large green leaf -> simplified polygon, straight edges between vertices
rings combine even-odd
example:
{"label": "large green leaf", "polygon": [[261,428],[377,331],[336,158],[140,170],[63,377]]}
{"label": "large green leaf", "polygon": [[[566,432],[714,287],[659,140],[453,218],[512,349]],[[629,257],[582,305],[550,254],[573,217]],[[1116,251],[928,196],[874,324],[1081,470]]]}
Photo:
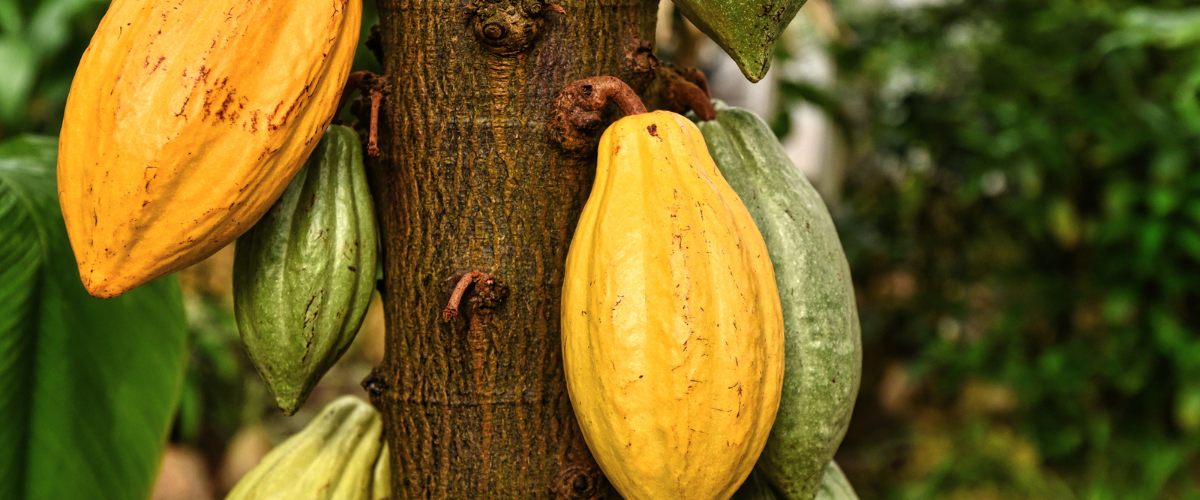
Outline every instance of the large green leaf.
{"label": "large green leaf", "polygon": [[0,499],[144,499],[149,495],[181,385],[185,360],[186,321],[176,279],[162,279],[111,300],[92,299],[82,287],[57,201],[55,178],[56,141],[52,138],[20,137],[0,144],[0,424]]}
{"label": "large green leaf", "polygon": [[5,68],[5,77],[0,79],[0,119],[7,121],[14,121],[24,110],[29,93],[32,88],[37,72],[37,62],[36,55],[26,40],[12,36],[0,38],[0,67]]}

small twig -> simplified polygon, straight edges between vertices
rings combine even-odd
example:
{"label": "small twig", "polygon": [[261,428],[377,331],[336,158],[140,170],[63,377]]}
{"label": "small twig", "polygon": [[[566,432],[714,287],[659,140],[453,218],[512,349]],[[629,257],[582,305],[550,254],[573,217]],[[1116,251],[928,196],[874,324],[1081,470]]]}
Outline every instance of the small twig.
{"label": "small twig", "polygon": [[445,321],[449,321],[458,315],[458,309],[463,295],[468,287],[473,283],[486,274],[478,271],[473,271],[465,274],[461,277],[454,290],[447,306],[444,310],[442,316]]}
{"label": "small twig", "polygon": [[367,153],[369,156],[376,157],[380,156],[378,145],[378,117],[381,103],[383,96],[382,92],[376,89],[370,90],[371,102],[370,125],[369,129]]}
{"label": "small twig", "polygon": [[[374,74],[367,71],[359,71],[350,74],[339,100],[338,112],[344,107],[351,94],[357,90],[361,90],[364,96],[369,96],[371,103],[367,147],[367,155],[374,157],[380,156],[378,145],[378,119],[383,97],[390,92],[390,86],[386,77]],[[355,112],[354,106],[350,109]]]}

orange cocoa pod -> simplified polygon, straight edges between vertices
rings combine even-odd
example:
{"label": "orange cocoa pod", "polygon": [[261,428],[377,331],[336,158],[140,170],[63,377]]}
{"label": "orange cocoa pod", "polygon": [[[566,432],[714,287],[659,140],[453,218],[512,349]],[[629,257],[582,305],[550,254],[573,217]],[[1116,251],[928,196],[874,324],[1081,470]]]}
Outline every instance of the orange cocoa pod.
{"label": "orange cocoa pod", "polygon": [[270,208],[313,150],[333,116],[357,46],[361,16],[361,0],[330,0],[322,2],[214,0],[114,0],[80,62],[68,97],[60,139],[58,166],[59,198],[83,284],[94,297],[109,298],[205,259],[245,232]]}

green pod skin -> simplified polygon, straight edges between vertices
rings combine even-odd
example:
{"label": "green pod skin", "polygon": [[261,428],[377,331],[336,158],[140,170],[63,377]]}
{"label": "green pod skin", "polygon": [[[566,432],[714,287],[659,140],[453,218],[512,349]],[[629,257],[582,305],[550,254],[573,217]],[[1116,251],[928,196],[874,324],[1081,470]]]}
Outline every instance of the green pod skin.
{"label": "green pod skin", "polygon": [[[851,486],[838,465],[832,459],[827,466],[814,500],[860,500]],[[734,495],[731,500],[777,500],[781,497],[776,495],[764,478],[761,472],[755,469]]]}
{"label": "green pod skin", "polygon": [[301,406],[317,382],[350,346],[365,316],[375,284],[377,251],[377,235],[373,206],[367,184],[358,134],[349,127],[330,125],[311,156],[268,212],[237,241],[233,274],[235,314],[239,330],[251,360],[283,412],[290,416]]}
{"label": "green pod skin", "polygon": [[766,75],[774,55],[776,41],[784,29],[794,18],[806,0],[676,0],[675,4],[687,18],[714,41],[736,62],[743,73],[751,82],[757,82]]}
{"label": "green pod skin", "polygon": [[390,454],[387,443],[385,441],[381,446],[381,450],[374,466],[372,480],[370,500],[387,500],[392,496],[390,482],[391,475],[390,458]]}
{"label": "green pod skin", "polygon": [[859,498],[840,468],[834,461],[830,461],[828,465],[815,500],[859,500]]}
{"label": "green pod skin", "polygon": [[742,484],[730,500],[778,500],[777,496],[763,477],[762,473],[755,468],[746,480]]}
{"label": "green pod skin", "polygon": [[225,500],[373,500],[375,466],[386,449],[382,442],[382,422],[380,416],[371,405],[353,396],[343,396],[326,406],[305,428],[276,447],[242,478],[229,494]]}
{"label": "green pod skin", "polygon": [[831,217],[820,196],[789,159],[767,124],[753,113],[715,102],[718,111],[715,120],[697,123],[718,168],[743,201],[764,238],[775,272],[785,324],[785,371],[781,404],[765,448],[755,466],[783,500],[813,500],[825,471],[847,430],[860,384],[862,353],[860,327],[849,267]]}

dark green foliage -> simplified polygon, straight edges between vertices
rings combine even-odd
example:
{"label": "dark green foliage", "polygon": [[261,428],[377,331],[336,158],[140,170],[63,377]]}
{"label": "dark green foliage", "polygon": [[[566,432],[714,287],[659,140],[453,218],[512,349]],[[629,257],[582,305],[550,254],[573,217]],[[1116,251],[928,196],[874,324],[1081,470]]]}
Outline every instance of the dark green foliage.
{"label": "dark green foliage", "polygon": [[[1200,455],[1200,172],[1200,9],[1179,1],[986,0],[894,11],[855,12],[841,2],[854,38],[834,49],[842,83],[836,92],[853,121],[852,162],[838,222],[859,293],[865,349],[864,391],[840,459],[865,498],[1071,498],[1121,499],[1198,498]],[[890,367],[908,376],[912,392],[878,386]],[[1014,404],[972,404],[980,386],[1015,400]]]}
{"label": "dark green foliage", "polygon": [[186,323],[179,287],[174,277],[163,278],[115,299],[94,299],[83,289],[58,205],[55,178],[56,139],[48,137],[21,136],[0,143],[0,441],[0,499],[144,499],[149,495],[182,383],[186,351]]}
{"label": "dark green foliage", "polygon": [[0,69],[0,133],[0,138],[23,132],[32,132],[56,134],[61,124],[63,109],[76,66],[109,2],[105,0],[9,0],[0,2]]}

